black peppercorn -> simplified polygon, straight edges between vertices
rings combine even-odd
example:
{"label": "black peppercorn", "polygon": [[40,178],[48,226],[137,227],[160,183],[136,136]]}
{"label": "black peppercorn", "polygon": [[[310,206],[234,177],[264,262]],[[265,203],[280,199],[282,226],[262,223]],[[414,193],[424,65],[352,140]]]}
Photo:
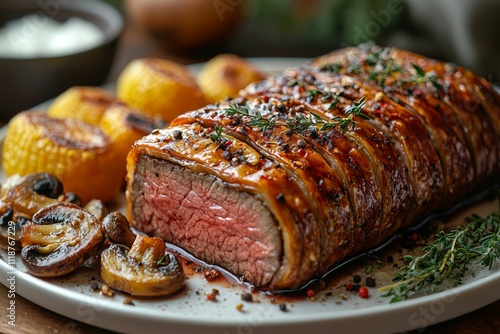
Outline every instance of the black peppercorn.
{"label": "black peppercorn", "polygon": [[175,130],[173,133],[173,138],[177,140],[181,140],[183,136],[182,137],[182,132],[179,130]]}
{"label": "black peppercorn", "polygon": [[370,287],[374,287],[376,286],[376,282],[374,278],[372,277],[367,277],[366,280],[366,286]]}
{"label": "black peppercorn", "polygon": [[253,301],[253,297],[252,294],[248,293],[242,293],[241,296],[241,300],[249,302],[252,302]]}

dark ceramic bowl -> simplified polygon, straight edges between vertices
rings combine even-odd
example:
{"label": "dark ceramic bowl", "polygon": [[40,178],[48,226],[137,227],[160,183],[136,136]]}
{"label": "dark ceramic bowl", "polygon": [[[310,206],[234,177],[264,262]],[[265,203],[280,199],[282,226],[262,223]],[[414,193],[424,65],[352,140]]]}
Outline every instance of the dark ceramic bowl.
{"label": "dark ceramic bowl", "polygon": [[9,21],[35,13],[48,16],[57,21],[64,21],[71,17],[79,17],[96,25],[103,31],[105,37],[103,42],[94,48],[67,55],[49,57],[31,58],[0,58],[0,122],[6,122],[17,113],[30,108],[61,93],[70,87],[78,85],[94,86],[101,85],[105,80],[110,70],[115,53],[118,39],[123,29],[123,19],[120,13],[111,6],[103,2],[94,0],[49,1],[27,0],[1,0],[0,5],[0,27]]}

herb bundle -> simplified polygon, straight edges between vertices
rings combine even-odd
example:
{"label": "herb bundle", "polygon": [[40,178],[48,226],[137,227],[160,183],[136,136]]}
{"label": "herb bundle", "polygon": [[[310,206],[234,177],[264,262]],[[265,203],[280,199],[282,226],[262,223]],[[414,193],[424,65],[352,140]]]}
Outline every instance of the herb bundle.
{"label": "herb bundle", "polygon": [[440,232],[432,244],[425,246],[422,250],[425,254],[418,256],[406,256],[405,258],[409,263],[401,272],[396,274],[394,279],[395,283],[378,289],[383,292],[388,292],[383,296],[392,297],[390,303],[404,300],[416,292],[431,293],[438,292],[440,284],[444,281],[450,279],[456,284],[461,284],[463,278],[470,265],[476,263],[481,264],[490,269],[496,259],[500,258],[500,216],[498,212],[485,217],[473,215],[467,219],[468,224],[464,227],[460,227],[447,233]]}

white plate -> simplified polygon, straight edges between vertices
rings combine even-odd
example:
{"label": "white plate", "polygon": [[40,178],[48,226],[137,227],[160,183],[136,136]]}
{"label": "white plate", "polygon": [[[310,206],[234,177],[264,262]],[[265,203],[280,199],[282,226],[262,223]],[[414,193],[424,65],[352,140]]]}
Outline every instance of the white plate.
{"label": "white plate", "polygon": [[[310,332],[319,333],[378,333],[397,332],[421,328],[465,314],[500,299],[500,264],[498,260],[491,271],[478,267],[473,267],[461,286],[451,287],[440,293],[428,296],[418,297],[392,304],[374,288],[370,288],[370,298],[363,299],[353,292],[347,292],[343,284],[352,283],[353,274],[361,274],[365,263],[348,265],[337,278],[331,280],[327,288],[316,295],[314,301],[307,298],[288,298],[276,297],[274,302],[271,296],[254,293],[254,302],[243,302],[240,294],[247,291],[245,287],[231,284],[224,280],[209,283],[199,274],[189,272],[185,290],[172,297],[149,299],[132,298],[134,306],[122,303],[128,296],[118,293],[112,298],[103,296],[91,289],[92,282],[102,286],[96,263],[89,263],[72,274],[58,279],[40,279],[27,274],[19,258],[10,258],[6,251],[1,251],[0,278],[2,284],[9,286],[8,278],[14,277],[16,293],[41,306],[68,317],[91,325],[125,333],[152,333],[156,332],[220,334],[225,333],[260,333],[265,334],[283,331],[289,334]],[[459,211],[450,220],[461,222],[471,211],[485,216],[498,208],[498,200],[484,200],[478,204]],[[303,59],[253,59],[257,66],[267,71],[274,71],[301,63]],[[386,264],[376,275],[379,286],[389,282],[392,264]],[[205,296],[215,288],[219,290],[216,302],[208,301]],[[277,305],[285,301],[288,312],[282,312]],[[235,306],[243,303],[243,311],[238,311]],[[200,69],[199,64],[191,67],[194,72]],[[0,139],[5,135],[2,128]]]}

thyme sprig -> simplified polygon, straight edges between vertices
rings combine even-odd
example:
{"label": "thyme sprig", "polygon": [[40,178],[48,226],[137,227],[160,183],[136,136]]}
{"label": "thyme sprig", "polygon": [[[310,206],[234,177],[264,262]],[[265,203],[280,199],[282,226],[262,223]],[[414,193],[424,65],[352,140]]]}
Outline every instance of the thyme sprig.
{"label": "thyme sprig", "polygon": [[249,107],[242,105],[233,104],[224,110],[227,116],[246,116],[250,118],[246,125],[257,128],[261,131],[264,132],[269,129],[273,129],[276,124],[275,116],[273,115],[267,118],[263,116],[260,112],[256,111],[254,114],[250,114]]}
{"label": "thyme sprig", "polygon": [[256,112],[251,118],[251,120],[246,123],[249,126],[258,128],[261,132],[265,132],[269,129],[273,129],[276,125],[275,116],[273,115],[267,118],[262,116],[260,112]]}
{"label": "thyme sprig", "polygon": [[[250,119],[244,124],[258,129],[263,132],[273,128],[278,124],[285,125],[290,132],[301,133],[313,127],[322,131],[326,131],[336,127],[339,127],[343,133],[354,128],[357,123],[355,117],[366,119],[370,118],[361,112],[366,103],[364,96],[360,100],[356,101],[345,110],[346,117],[336,116],[328,120],[324,120],[317,114],[311,112],[308,116],[300,115],[286,121],[286,123],[281,123],[276,120],[275,115],[268,117],[264,117],[259,111],[251,114],[248,107],[234,104],[225,109],[226,116],[246,116]],[[216,126],[213,133],[210,135],[212,140],[221,146],[223,138],[221,127]],[[335,95],[335,100],[331,103],[336,105],[338,102],[338,95]],[[314,91],[315,96],[321,93],[320,91]]]}
{"label": "thyme sprig", "polygon": [[460,284],[470,264],[480,264],[491,269],[493,264],[500,256],[500,216],[498,212],[484,217],[473,215],[466,220],[468,224],[464,227],[460,227],[447,233],[441,232],[436,235],[436,240],[422,249],[424,255],[416,256],[407,255],[405,259],[410,263],[394,276],[395,283],[378,289],[385,293],[385,297],[392,297],[390,303],[405,300],[413,294],[418,292],[431,293],[439,291],[439,285],[446,280],[452,280],[456,285]]}
{"label": "thyme sprig", "polygon": [[244,116],[250,116],[249,109],[247,106],[235,104],[233,104],[226,108],[225,111],[226,115],[231,116],[237,115]]}

